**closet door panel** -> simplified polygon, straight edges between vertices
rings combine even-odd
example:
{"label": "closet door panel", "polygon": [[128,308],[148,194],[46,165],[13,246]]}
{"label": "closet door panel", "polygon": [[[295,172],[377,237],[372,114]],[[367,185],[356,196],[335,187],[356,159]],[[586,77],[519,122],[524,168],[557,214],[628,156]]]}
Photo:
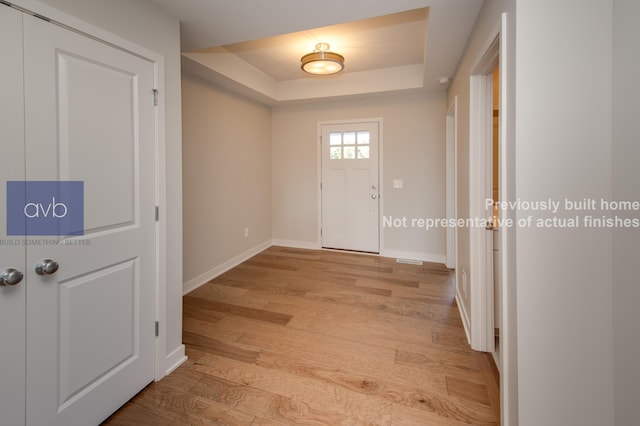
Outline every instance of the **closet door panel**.
{"label": "closet door panel", "polygon": [[[155,368],[156,240],[155,203],[155,111],[153,102],[154,64],[114,47],[30,16],[24,16],[26,167],[28,180],[59,184],[43,203],[66,203],[69,215],[82,210],[82,221],[64,221],[46,238],[56,244],[29,246],[27,252],[29,287],[27,293],[27,424],[57,426],[98,424],[154,379]],[[60,267],[50,273],[39,274],[35,268],[46,259],[54,260]],[[67,213],[61,206],[52,213]]]}

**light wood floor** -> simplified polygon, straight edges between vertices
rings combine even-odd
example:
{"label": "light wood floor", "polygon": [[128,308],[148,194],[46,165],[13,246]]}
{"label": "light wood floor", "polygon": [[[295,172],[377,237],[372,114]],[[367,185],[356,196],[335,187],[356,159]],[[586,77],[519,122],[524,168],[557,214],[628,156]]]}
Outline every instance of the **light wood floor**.
{"label": "light wood floor", "polygon": [[487,355],[472,351],[467,344],[454,298],[454,287],[450,271],[437,264],[412,265],[400,264],[393,259],[346,253],[272,247],[185,296],[183,335],[189,360],[166,378],[149,386],[106,421],[105,425],[276,425],[285,424],[342,425],[499,425],[499,392],[494,371]]}

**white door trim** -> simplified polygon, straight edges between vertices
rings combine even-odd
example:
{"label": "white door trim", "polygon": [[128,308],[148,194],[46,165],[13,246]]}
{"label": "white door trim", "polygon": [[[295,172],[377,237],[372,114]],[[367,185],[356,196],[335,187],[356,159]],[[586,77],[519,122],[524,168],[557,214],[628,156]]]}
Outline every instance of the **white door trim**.
{"label": "white door trim", "polygon": [[[471,83],[470,126],[470,166],[471,216],[478,214],[484,215],[483,209],[473,205],[483,189],[485,171],[480,169],[487,164],[486,159],[487,151],[483,149],[486,145],[478,140],[478,136],[485,135],[482,128],[487,123],[476,123],[482,109],[488,107],[478,100],[478,96],[486,92],[486,83],[482,77],[490,72],[491,65],[499,58],[500,70],[499,82],[500,88],[500,109],[499,113],[500,131],[499,152],[500,160],[499,183],[499,200],[511,200],[515,181],[515,174],[512,161],[514,146],[507,136],[513,134],[515,123],[509,113],[510,104],[509,100],[513,95],[509,90],[512,71],[508,66],[514,59],[509,56],[514,46],[508,45],[507,41],[515,39],[512,26],[508,25],[510,16],[506,13],[502,13],[500,19],[490,33],[479,58],[472,69]],[[502,305],[501,315],[502,319],[499,351],[500,361],[501,422],[504,426],[517,425],[518,411],[516,323],[515,283],[512,279],[515,259],[515,247],[511,242],[515,241],[515,227],[502,227],[500,232],[501,244],[500,252]],[[486,264],[482,251],[486,246],[481,235],[472,229],[470,246],[471,256],[471,307],[472,321],[483,315],[487,321],[477,330],[484,335],[477,340],[490,338],[493,343],[493,325],[489,331],[488,322],[493,322],[492,308],[493,300],[493,285],[487,285],[481,281],[485,275],[482,271]],[[515,219],[514,211],[500,211],[503,219],[508,218]],[[478,184],[474,186],[474,178]]]}
{"label": "white door trim", "polygon": [[[487,122],[492,112],[491,96],[492,86],[492,76],[483,74],[471,75],[470,90],[471,95],[470,114],[470,214],[471,218],[487,218],[491,215],[485,208],[485,200],[491,192],[487,187],[491,180],[491,169],[488,165],[491,160],[491,143],[492,123]],[[494,352],[493,295],[493,284],[490,276],[491,272],[487,259],[492,253],[492,243],[491,234],[481,226],[470,227],[470,260],[471,324],[471,347],[476,350],[488,352]]]}
{"label": "white door trim", "polygon": [[322,174],[322,146],[321,142],[322,136],[322,126],[327,125],[356,124],[361,123],[376,122],[378,126],[378,193],[379,205],[378,209],[379,219],[379,253],[382,253],[384,249],[384,236],[381,219],[384,214],[384,207],[383,153],[383,120],[380,116],[376,118],[343,120],[335,120],[319,121],[317,124],[317,183],[316,187],[317,195],[317,243],[320,248],[322,244],[322,237],[321,233],[322,227],[322,194],[321,190]]}
{"label": "white door trim", "polygon": [[[457,187],[456,183],[457,169],[456,163],[457,153],[457,104],[458,100],[456,95],[446,113],[446,216],[449,221],[457,219],[457,209],[456,205],[457,195]],[[448,227],[446,231],[446,266],[451,269],[455,269],[457,260],[457,227]]]}
{"label": "white door trim", "polygon": [[[501,422],[505,426],[516,426],[518,421],[517,360],[515,285],[515,279],[511,279],[512,273],[515,269],[515,245],[510,243],[515,240],[515,228],[503,227],[500,232],[501,301],[502,299],[500,345],[499,349],[500,359]],[[515,30],[509,24],[509,16],[506,12],[501,15],[500,29],[500,106],[499,118],[500,126],[500,146],[499,196],[500,200],[509,200],[513,198],[510,194],[515,194],[515,174],[512,161],[515,149],[509,135],[515,132],[514,118],[510,116],[509,100],[512,95],[509,89],[511,70],[508,64],[514,60],[510,54],[514,46],[508,45],[508,40],[515,40],[511,33]],[[515,211],[502,211],[503,217],[515,220]]]}
{"label": "white door trim", "polygon": [[166,280],[167,272],[166,252],[167,248],[167,210],[166,189],[167,185],[166,166],[165,103],[164,96],[166,92],[164,71],[165,67],[163,55],[159,54],[139,45],[65,13],[59,10],[35,0],[9,0],[7,1],[25,13],[45,16],[54,24],[59,25],[152,62],[154,66],[156,88],[159,92],[158,103],[156,110],[156,156],[155,160],[156,176],[156,203],[159,207],[160,213],[160,219],[157,224],[156,266],[157,270],[156,295],[156,319],[160,324],[159,335],[156,341],[156,380],[160,379],[186,359],[183,344],[178,351],[171,354],[167,354],[167,323],[167,284]]}
{"label": "white door trim", "polygon": [[[485,207],[486,194],[491,194],[491,170],[489,166],[492,160],[492,87],[493,83],[491,75],[500,55],[500,24],[491,33],[479,58],[472,69],[470,79],[470,172],[469,176],[470,198],[470,218],[489,218],[490,214]],[[482,227],[470,227],[470,301],[471,305],[470,320],[470,343],[472,348],[479,351],[494,352],[494,347],[493,283],[488,278],[492,270],[487,260],[488,255],[492,255],[492,235]]]}

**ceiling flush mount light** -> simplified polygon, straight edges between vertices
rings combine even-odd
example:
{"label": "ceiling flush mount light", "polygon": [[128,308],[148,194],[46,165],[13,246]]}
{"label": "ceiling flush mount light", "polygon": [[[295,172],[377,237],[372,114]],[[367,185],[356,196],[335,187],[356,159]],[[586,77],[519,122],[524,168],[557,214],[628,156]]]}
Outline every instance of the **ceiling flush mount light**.
{"label": "ceiling flush mount light", "polygon": [[330,45],[327,43],[317,43],[314,51],[305,55],[301,59],[301,67],[305,72],[316,75],[328,75],[335,74],[343,70],[344,66],[344,58],[342,55],[329,51]]}

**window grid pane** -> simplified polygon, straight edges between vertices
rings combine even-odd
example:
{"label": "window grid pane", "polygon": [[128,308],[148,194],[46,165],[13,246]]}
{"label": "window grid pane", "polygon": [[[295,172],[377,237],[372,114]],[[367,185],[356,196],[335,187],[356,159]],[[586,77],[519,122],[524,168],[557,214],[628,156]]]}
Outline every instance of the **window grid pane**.
{"label": "window grid pane", "polygon": [[330,133],[329,137],[330,141],[330,145],[341,145],[342,143],[342,133]]}
{"label": "window grid pane", "polygon": [[342,159],[342,147],[338,146],[339,147],[330,147],[330,159]]}
{"label": "window grid pane", "polygon": [[369,146],[358,146],[357,149],[357,158],[360,159],[369,159]]}
{"label": "window grid pane", "polygon": [[343,135],[343,143],[346,145],[354,145],[356,142],[356,133],[354,132],[345,132]]}
{"label": "window grid pane", "polygon": [[366,132],[362,131],[364,132],[358,132],[357,135],[357,144],[360,145],[366,145],[370,144],[370,134],[367,130]]}
{"label": "window grid pane", "polygon": [[354,146],[344,146],[344,159],[355,159],[356,157],[356,147]]}

